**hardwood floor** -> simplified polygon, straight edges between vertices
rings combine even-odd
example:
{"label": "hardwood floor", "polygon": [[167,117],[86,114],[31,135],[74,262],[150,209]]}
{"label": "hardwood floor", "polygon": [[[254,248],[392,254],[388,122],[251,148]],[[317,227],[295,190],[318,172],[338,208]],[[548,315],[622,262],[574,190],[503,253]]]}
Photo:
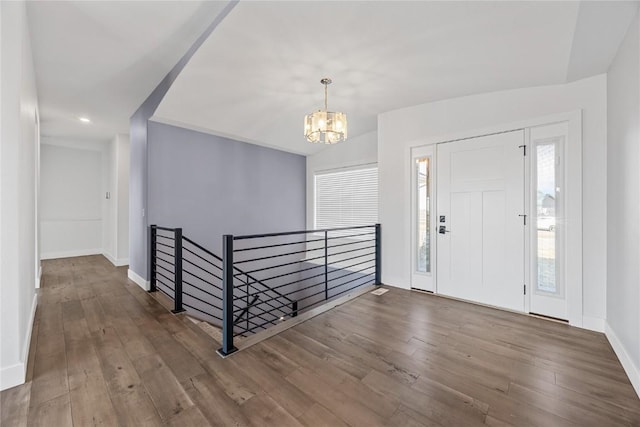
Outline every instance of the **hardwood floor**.
{"label": "hardwood floor", "polygon": [[171,425],[194,426],[218,425],[223,426],[480,426],[640,426],[640,402],[604,335],[538,319],[394,288],[382,296],[367,294],[223,360],[214,353],[219,345],[187,318],[170,314],[161,304],[126,278],[126,268],[115,268],[101,256],[44,261],[42,286],[33,334],[27,384],[1,392],[1,426]]}

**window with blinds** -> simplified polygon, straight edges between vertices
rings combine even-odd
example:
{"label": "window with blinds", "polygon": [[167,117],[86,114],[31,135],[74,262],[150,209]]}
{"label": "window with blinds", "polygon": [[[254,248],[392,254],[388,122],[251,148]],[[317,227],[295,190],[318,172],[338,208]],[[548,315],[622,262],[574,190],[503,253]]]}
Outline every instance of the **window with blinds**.
{"label": "window with blinds", "polygon": [[320,229],[372,225],[378,222],[378,171],[377,166],[368,166],[356,169],[320,173],[315,175],[315,228]]}

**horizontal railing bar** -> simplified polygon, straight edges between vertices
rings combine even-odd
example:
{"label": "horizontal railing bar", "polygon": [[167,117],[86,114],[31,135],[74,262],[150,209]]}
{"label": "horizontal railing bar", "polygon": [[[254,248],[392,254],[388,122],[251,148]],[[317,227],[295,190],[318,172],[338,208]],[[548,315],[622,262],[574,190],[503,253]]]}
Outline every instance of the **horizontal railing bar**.
{"label": "horizontal railing bar", "polygon": [[161,276],[162,277],[163,277],[171,283],[174,284],[174,283],[173,279],[170,278],[166,276],[160,272],[156,270],[156,274]]}
{"label": "horizontal railing bar", "polygon": [[335,286],[331,287],[328,288],[329,291],[335,289],[339,288],[349,283],[351,283],[358,280],[366,278],[376,273],[369,273],[369,274],[347,281]]}
{"label": "horizontal railing bar", "polygon": [[318,242],[324,242],[324,238],[320,238],[322,239],[317,239],[307,240],[292,242],[277,244],[261,246],[253,247],[248,248],[234,249],[234,253],[236,252],[240,252],[253,250],[266,249],[276,247],[307,243]]}
{"label": "horizontal railing bar", "polygon": [[161,292],[171,299],[174,299],[174,296],[169,294],[169,293],[164,290],[159,286],[155,287]]}
{"label": "horizontal railing bar", "polygon": [[[347,258],[342,259],[328,263],[327,264],[327,265],[331,265],[346,261],[354,259],[361,258],[365,256],[368,256],[375,255],[375,251],[374,253],[369,253],[353,257]],[[374,259],[370,260],[373,262],[376,260]]]}
{"label": "horizontal railing bar", "polygon": [[[347,292],[348,292],[359,287],[366,285],[367,284],[366,282],[357,285],[350,288],[337,293],[332,296],[331,298],[335,298],[335,297]],[[374,273],[371,274],[367,276],[370,276],[376,274]]]}
{"label": "horizontal railing bar", "polygon": [[[267,278],[266,279],[262,279],[262,281],[266,281],[271,280],[278,278],[283,277],[294,274],[303,272],[322,267],[324,267],[324,264],[320,264],[315,266],[287,273],[285,273]],[[235,284],[234,288],[238,288],[242,286],[244,285],[236,285]],[[272,287],[264,285],[269,289],[273,289]],[[245,284],[244,284],[245,287],[247,285]]]}
{"label": "horizontal railing bar", "polygon": [[256,258],[240,261],[234,261],[234,264],[239,264],[258,261],[275,258],[289,255],[293,255],[303,253],[320,250],[324,250],[324,247],[319,247],[321,248],[304,250],[292,252],[280,254],[268,256]]}
{"label": "horizontal railing bar", "polygon": [[171,257],[175,257],[175,255],[161,250],[156,248],[156,252],[162,253],[166,255]]}
{"label": "horizontal railing bar", "polygon": [[[271,287],[267,285],[262,281],[255,278],[248,273],[234,266],[234,270],[239,272],[241,274],[239,275],[244,275],[249,279],[253,281],[252,284],[257,283],[268,289]],[[273,291],[277,294],[279,294],[279,292],[277,291]],[[238,276],[234,276],[235,279]],[[245,285],[247,284],[249,283],[245,283]],[[287,297],[284,298],[288,299]],[[291,300],[288,301],[292,302]]]}
{"label": "horizontal railing bar", "polygon": [[[279,285],[271,287],[269,288],[273,290],[281,288],[287,286],[293,285],[300,282],[311,279],[323,276],[326,274],[323,272],[316,275],[311,276],[307,277],[297,280],[289,282]],[[263,293],[263,291],[258,292],[260,293],[250,294],[249,293],[250,296],[257,295]],[[286,295],[290,295],[290,293],[288,294],[284,294]]]}
{"label": "horizontal railing bar", "polygon": [[[187,259],[183,258],[183,261],[201,270],[207,274],[208,274],[222,281],[222,278],[213,273],[194,263]],[[205,281],[207,280],[202,280]]]}
{"label": "horizontal railing bar", "polygon": [[368,246],[366,247],[352,249],[340,252],[330,253],[327,256],[329,257],[344,254],[353,252],[360,251],[368,249],[373,249],[376,247],[374,246]]}
{"label": "horizontal railing bar", "polygon": [[154,226],[152,227],[158,230],[161,230],[174,232],[176,229],[177,228],[173,228],[158,226]]}
{"label": "horizontal railing bar", "polygon": [[[188,252],[197,257],[209,265],[214,267],[218,269],[218,270],[222,270],[223,269],[219,266],[218,266],[209,260],[208,260],[196,253],[185,247],[183,247],[184,250]],[[184,256],[183,259],[186,259]]]}
{"label": "horizontal railing bar", "polygon": [[168,284],[162,281],[157,278],[156,279],[157,283],[158,283],[164,286],[168,289],[175,293],[175,289]]}
{"label": "horizontal railing bar", "polygon": [[160,234],[156,234],[156,237],[158,237],[166,239],[171,241],[175,241],[175,238],[172,236],[168,236]]}
{"label": "horizontal railing bar", "polygon": [[356,241],[340,244],[335,245],[327,246],[327,249],[331,249],[331,248],[343,246],[347,245],[351,245],[369,242],[375,242],[375,239],[368,239],[366,240],[362,240]]}
{"label": "horizontal railing bar", "polygon": [[335,269],[329,272],[328,274],[336,273],[344,270],[348,270],[351,268],[362,264],[374,262],[374,260],[369,260],[362,261],[351,265],[342,267],[338,269]]}
{"label": "horizontal railing bar", "polygon": [[156,245],[159,245],[164,246],[171,249],[173,249],[176,247],[169,245],[159,242],[156,242]]}
{"label": "horizontal railing bar", "polygon": [[221,310],[223,309],[220,307],[218,307],[211,303],[205,300],[195,296],[183,290],[183,295],[185,295],[189,297],[199,301],[216,309]]}
{"label": "horizontal railing bar", "polygon": [[305,234],[325,232],[339,231],[360,229],[367,228],[374,228],[376,225],[364,225],[366,226],[343,227],[339,228],[325,229],[307,230],[286,232],[273,233],[261,234],[250,235],[234,236],[233,239],[236,240],[240,240],[260,238],[292,235],[299,234]]}
{"label": "horizontal railing bar", "polygon": [[286,263],[280,264],[275,266],[271,266],[253,270],[240,274],[240,273],[235,275],[234,277],[237,277],[242,275],[243,274],[252,274],[257,272],[264,271],[276,268],[297,264],[314,260],[321,259],[325,259],[324,254],[323,256],[312,258],[305,259],[297,261]]}
{"label": "horizontal railing bar", "polygon": [[207,316],[215,318],[217,320],[221,321],[223,320],[219,317],[210,313],[208,313],[202,310],[190,305],[183,302],[183,306],[185,306],[192,309],[197,311]]}
{"label": "horizontal railing bar", "polygon": [[194,277],[207,284],[221,291],[222,291],[222,287],[218,286],[213,283],[208,281],[193,273],[187,270],[184,270],[184,273],[188,274],[193,277]]}
{"label": "horizontal railing bar", "polygon": [[[258,305],[253,306],[252,308],[262,311],[257,315],[266,314],[273,314],[273,311],[278,311],[286,315],[285,311],[280,308],[285,307],[291,304],[290,302],[284,303],[279,306],[275,306],[269,302],[275,299],[275,297],[267,301],[260,301],[259,305],[260,304],[265,304],[272,308],[270,310],[266,310]],[[236,301],[243,300],[247,296],[241,296],[243,297],[234,298],[234,302]],[[242,307],[233,310],[234,314],[242,311]],[[240,307],[236,304],[234,304],[235,307]]]}
{"label": "horizontal railing bar", "polygon": [[[221,299],[220,297],[197,286],[183,279],[183,284],[186,284],[210,296],[218,300],[222,300]],[[209,303],[213,306],[221,310],[222,310],[222,307],[218,307],[216,306],[212,303]]]}
{"label": "horizontal railing bar", "polygon": [[[253,327],[254,328],[250,328],[245,332],[251,332],[256,329],[261,327],[265,327],[263,326],[269,323],[276,324],[278,324],[277,323],[279,319],[274,319],[276,320],[267,321],[261,324],[259,324]],[[289,313],[288,314],[289,316],[293,314],[293,312]]]}
{"label": "horizontal railing bar", "polygon": [[199,244],[188,238],[184,236],[183,235],[183,240],[184,240],[201,250],[205,252],[209,255],[222,262],[222,258],[217,255]]}
{"label": "horizontal railing bar", "polygon": [[[288,286],[325,275],[323,271],[322,273],[315,275],[307,277],[276,286],[270,287],[271,290],[273,290]],[[329,279],[326,281],[328,282],[355,274],[371,268],[375,268],[375,266],[369,266],[362,269]],[[320,285],[324,285],[324,281],[321,282],[283,294],[286,296],[288,296],[307,289]],[[372,262],[371,260],[367,260],[362,262],[350,265],[350,266],[342,268],[338,270],[333,270],[327,274],[330,274],[345,270],[352,267],[366,263]],[[266,293],[267,291],[261,291],[253,293],[249,293],[249,297],[252,297]],[[265,303],[279,298],[276,297],[261,301]]]}
{"label": "horizontal railing bar", "polygon": [[[262,315],[267,314],[273,316],[277,318],[281,317],[281,316],[265,310],[258,307],[258,304],[253,306],[249,306],[249,309],[257,309],[261,312],[254,314],[249,317],[244,317],[238,321],[234,321],[234,326],[238,326],[246,331],[249,329],[241,327],[241,322],[246,321],[254,325],[258,324],[251,319],[259,318],[262,320],[266,320],[267,324],[270,322],[274,324],[275,320],[267,320]],[[288,315],[285,311],[280,310],[284,316]],[[249,310],[246,314],[252,314]],[[234,315],[237,311],[239,310],[234,310]],[[245,306],[243,309],[247,307]]]}
{"label": "horizontal railing bar", "polygon": [[[169,266],[174,268],[175,271],[175,264],[170,262],[167,260],[159,257],[155,257],[154,265],[159,265],[157,261],[161,261],[165,264]],[[174,272],[173,270],[172,273]]]}
{"label": "horizontal railing bar", "polygon": [[370,232],[368,233],[363,233],[350,235],[342,236],[338,236],[328,237],[327,240],[340,239],[348,239],[354,237],[362,236],[367,235],[373,235],[376,233],[374,232]]}
{"label": "horizontal railing bar", "polygon": [[[320,282],[316,284],[315,284],[290,292],[285,295],[292,295],[299,292],[321,285],[324,285],[324,282]],[[288,303],[282,304],[282,303],[278,306],[273,308],[282,312],[286,312],[285,311],[281,309],[288,306],[289,304]],[[272,307],[274,306],[270,304],[268,304],[272,301],[276,299],[277,298],[268,298],[270,299],[262,300],[262,303],[266,303]],[[296,302],[300,302],[300,299],[297,299]],[[251,294],[254,295],[260,295],[258,294]],[[304,299],[307,297],[303,298]]]}
{"label": "horizontal railing bar", "polygon": [[157,267],[161,268],[166,271],[166,272],[170,274],[174,274],[175,272],[167,268],[162,265],[155,263],[155,267]]}
{"label": "horizontal railing bar", "polygon": [[327,280],[327,283],[331,282],[331,281],[347,277],[354,274],[359,273],[368,269],[375,268],[375,266],[369,266],[362,269],[340,276]]}

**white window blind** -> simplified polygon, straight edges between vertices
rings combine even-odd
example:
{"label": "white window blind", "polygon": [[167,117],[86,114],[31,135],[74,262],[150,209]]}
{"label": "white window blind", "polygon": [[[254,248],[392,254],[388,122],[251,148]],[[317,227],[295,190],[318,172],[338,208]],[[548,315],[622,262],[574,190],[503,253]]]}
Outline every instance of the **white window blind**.
{"label": "white window blind", "polygon": [[378,222],[378,170],[375,165],[356,169],[341,171],[315,174],[315,228],[318,229],[372,225]]}

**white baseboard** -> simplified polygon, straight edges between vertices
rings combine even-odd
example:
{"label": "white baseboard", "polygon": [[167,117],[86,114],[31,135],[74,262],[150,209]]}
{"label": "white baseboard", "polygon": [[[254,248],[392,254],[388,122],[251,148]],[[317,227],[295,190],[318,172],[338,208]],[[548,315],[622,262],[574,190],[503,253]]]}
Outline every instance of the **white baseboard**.
{"label": "white baseboard", "polygon": [[75,257],[93,255],[101,255],[103,251],[100,249],[85,249],[81,250],[75,250],[71,251],[57,252],[44,253],[40,256],[42,260],[50,259],[54,259]]}
{"label": "white baseboard", "polygon": [[126,258],[117,259],[110,254],[106,252],[103,252],[102,255],[110,261],[114,266],[118,267],[125,266],[129,264],[129,260],[130,259]]}
{"label": "white baseboard", "polygon": [[30,318],[25,337],[25,341],[22,350],[21,360],[20,362],[0,369],[0,390],[3,390],[23,384],[26,378],[26,372],[30,347],[32,333],[38,298],[38,294],[36,293],[33,298]]}
{"label": "white baseboard", "polygon": [[582,328],[598,332],[605,333],[605,319],[583,315]]}
{"label": "white baseboard", "polygon": [[605,334],[622,365],[628,377],[638,396],[640,397],[640,369],[634,362],[627,352],[624,346],[608,323],[606,321],[605,330]]}
{"label": "white baseboard", "polygon": [[151,282],[147,281],[132,270],[128,268],[128,278],[138,285],[139,286],[146,291],[150,291],[150,283]]}

